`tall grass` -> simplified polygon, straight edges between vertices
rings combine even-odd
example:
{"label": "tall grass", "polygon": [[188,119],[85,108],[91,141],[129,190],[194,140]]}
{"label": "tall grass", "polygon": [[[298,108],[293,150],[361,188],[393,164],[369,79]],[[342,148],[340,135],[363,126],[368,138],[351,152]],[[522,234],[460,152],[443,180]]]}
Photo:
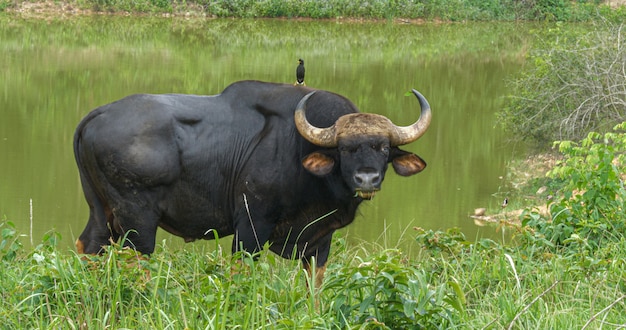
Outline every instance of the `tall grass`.
{"label": "tall grass", "polygon": [[[601,268],[585,271],[557,254],[529,247],[509,246],[485,239],[469,243],[459,231],[437,232],[416,228],[414,236],[425,247],[418,256],[410,258],[400,250],[371,243],[349,248],[341,236],[334,241],[333,252],[323,286],[316,289],[298,263],[282,259],[271,253],[261,253],[256,261],[244,255],[231,256],[208,244],[191,244],[174,251],[163,242],[150,258],[138,256],[134,251],[115,246],[109,247],[102,256],[83,256],[57,248],[58,235],[52,233],[30,252],[19,245],[18,235],[9,221],[1,224],[0,316],[5,327],[86,329],[95,328],[221,329],[458,329],[478,328],[541,329],[597,328],[612,329],[625,327],[626,263],[623,259],[610,260]],[[617,255],[626,253],[626,243],[611,245]]]}
{"label": "tall grass", "polygon": [[[417,238],[428,247],[422,266],[433,272],[434,286],[443,281],[457,280],[466,297],[465,313],[459,315],[462,320],[462,328],[477,329],[580,329],[584,327],[592,329],[614,329],[626,327],[626,319],[623,315],[625,293],[626,264],[623,259],[610,260],[602,270],[582,270],[579,265],[565,256],[528,245],[506,246],[484,238],[474,243],[467,242],[462,235],[454,231],[443,232],[421,231]],[[626,242],[612,247],[615,253],[626,253]],[[526,230],[520,228],[517,235]]]}
{"label": "tall grass", "polygon": [[210,249],[203,245],[190,244],[181,250],[171,250],[164,242],[150,258],[139,256],[132,250],[113,245],[100,256],[82,256],[70,251],[60,251],[56,244],[58,236],[52,232],[32,251],[26,251],[19,243],[18,236],[10,222],[3,222],[2,261],[0,316],[5,325],[26,328],[131,328],[248,329],[271,328],[308,329],[357,328],[371,325],[375,328],[398,328],[420,324],[426,326],[452,324],[455,307],[445,301],[454,297],[454,292],[444,285],[435,287],[430,284],[429,274],[403,258],[401,251],[380,247],[366,250],[375,252],[362,256],[364,249],[348,249],[342,239],[336,240],[335,249],[339,253],[329,268],[326,284],[316,289],[299,263],[283,259],[271,253],[262,253],[257,260],[244,255],[230,256],[218,248]]}

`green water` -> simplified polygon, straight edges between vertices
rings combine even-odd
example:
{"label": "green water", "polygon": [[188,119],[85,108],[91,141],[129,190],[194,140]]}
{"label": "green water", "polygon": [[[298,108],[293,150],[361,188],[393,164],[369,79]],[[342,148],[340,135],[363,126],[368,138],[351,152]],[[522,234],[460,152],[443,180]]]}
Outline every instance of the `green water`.
{"label": "green water", "polygon": [[[530,42],[527,25],[474,23],[445,25],[437,24],[415,25],[386,23],[302,22],[283,20],[221,20],[193,21],[160,18],[90,17],[55,21],[23,20],[0,15],[0,215],[15,223],[27,242],[38,243],[47,231],[54,229],[62,234],[62,245],[70,246],[83,229],[88,216],[88,209],[83,197],[73,156],[72,139],[76,125],[91,109],[134,93],[172,93],[215,94],[234,81],[248,79],[293,83],[298,58],[306,59],[306,85],[345,95],[364,111],[386,115],[399,125],[408,125],[418,117],[419,109],[414,97],[404,95],[413,87],[429,98],[433,111],[433,122],[425,137],[404,148],[420,155],[428,164],[427,170],[407,179],[390,173],[375,200],[363,204],[355,221],[347,230],[349,239],[379,240],[382,233],[387,244],[394,245],[401,236],[411,241],[413,225],[433,229],[461,228],[471,240],[478,235],[494,235],[494,229],[478,229],[468,217],[474,208],[498,205],[502,197],[496,194],[504,186],[505,164],[520,154],[504,142],[505,133],[495,126],[495,114],[507,92],[504,80],[522,66],[521,50]],[[160,239],[170,238],[168,234],[160,232]],[[183,241],[174,237],[173,245]]]}

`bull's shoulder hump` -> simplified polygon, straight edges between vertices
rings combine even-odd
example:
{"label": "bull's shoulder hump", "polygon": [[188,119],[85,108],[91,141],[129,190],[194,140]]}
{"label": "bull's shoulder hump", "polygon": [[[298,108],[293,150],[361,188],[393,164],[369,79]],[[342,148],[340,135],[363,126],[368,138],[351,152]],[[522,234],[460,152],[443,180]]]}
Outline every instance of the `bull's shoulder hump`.
{"label": "bull's shoulder hump", "polygon": [[200,107],[214,99],[215,99],[215,96],[184,94],[132,94],[112,103],[108,106],[113,106],[119,104],[135,105],[135,106],[143,104],[154,106],[158,104],[173,109],[177,108]]}
{"label": "bull's shoulder hump", "polygon": [[176,121],[187,124],[193,124],[198,122],[205,118],[211,110],[219,106],[220,100],[215,96],[183,94],[138,94],[127,97],[128,101],[133,103],[133,108],[138,109],[144,109],[150,112],[159,112],[164,115],[174,118]]}
{"label": "bull's shoulder hump", "polygon": [[114,102],[102,106],[93,110],[83,121],[80,128],[86,127],[88,125],[91,127],[96,126],[101,128],[109,126],[125,127],[130,131],[136,130],[140,127],[150,126],[155,127],[164,127],[169,125],[173,122],[178,122],[183,124],[194,124],[203,120],[207,115],[207,109],[211,107],[209,104],[212,97],[204,96],[187,95],[165,94],[134,94]]}
{"label": "bull's shoulder hump", "polygon": [[229,109],[217,95],[213,96],[173,94],[166,94],[167,98],[162,101],[164,105],[166,105],[171,112],[172,116],[178,123],[192,125],[198,123],[209,117],[214,118]]}

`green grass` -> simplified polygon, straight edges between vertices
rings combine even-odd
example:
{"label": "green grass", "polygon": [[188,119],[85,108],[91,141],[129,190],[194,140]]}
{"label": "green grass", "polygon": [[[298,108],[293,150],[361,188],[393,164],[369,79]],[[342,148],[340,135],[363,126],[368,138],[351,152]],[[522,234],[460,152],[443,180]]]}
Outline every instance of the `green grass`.
{"label": "green grass", "polygon": [[[414,235],[424,248],[420,255],[410,258],[400,250],[366,242],[349,248],[342,237],[336,238],[324,285],[316,291],[308,285],[309,279],[298,263],[282,259],[269,252],[261,253],[256,263],[249,258],[232,257],[210,243],[185,245],[183,249],[171,249],[162,243],[150,259],[139,257],[132,251],[114,245],[101,256],[83,256],[57,248],[58,235],[51,233],[34,249],[23,248],[10,222],[1,223],[0,259],[2,269],[0,279],[0,316],[5,327],[87,329],[108,328],[209,329],[432,329],[505,328],[524,329],[617,328],[625,326],[626,264],[622,257],[605,261],[601,267],[583,269],[581,265],[561,255],[525,246],[506,246],[491,240],[467,241],[459,231],[436,232],[417,229]],[[611,245],[615,255],[626,255],[626,241]]]}
{"label": "green grass", "polygon": [[30,252],[22,247],[10,222],[3,222],[2,265],[3,273],[0,277],[0,288],[3,296],[0,307],[3,324],[29,328],[149,328],[232,329],[283,328],[290,329],[374,327],[379,328],[384,323],[396,329],[417,324],[451,324],[453,308],[444,299],[454,295],[446,286],[432,287],[427,273],[404,260],[399,250],[377,248],[375,253],[360,258],[361,249],[349,250],[340,238],[334,248],[342,259],[330,266],[325,286],[316,292],[309,284],[309,279],[298,263],[282,259],[271,253],[262,253],[256,262],[245,256],[232,257],[208,245],[188,244],[189,249],[173,250],[162,244],[151,258],[142,258],[131,250],[113,246],[101,256],[80,256],[71,251],[60,251],[56,246],[57,235],[52,234]]}
{"label": "green grass", "polygon": [[[466,299],[465,314],[460,315],[464,328],[522,329],[580,329],[586,326],[594,330],[601,327],[612,329],[626,326],[626,320],[622,314],[626,289],[623,283],[626,275],[626,266],[623,260],[607,260],[603,267],[592,270],[558,253],[551,253],[531,245],[504,246],[491,240],[480,240],[475,243],[466,242],[462,235],[451,231],[446,233],[442,232],[423,231],[418,237],[427,247],[428,262],[421,264],[437,273],[442,281],[456,280],[463,291]],[[611,248],[615,253],[626,253],[626,246],[623,242]],[[525,230],[520,229],[519,236]]]}

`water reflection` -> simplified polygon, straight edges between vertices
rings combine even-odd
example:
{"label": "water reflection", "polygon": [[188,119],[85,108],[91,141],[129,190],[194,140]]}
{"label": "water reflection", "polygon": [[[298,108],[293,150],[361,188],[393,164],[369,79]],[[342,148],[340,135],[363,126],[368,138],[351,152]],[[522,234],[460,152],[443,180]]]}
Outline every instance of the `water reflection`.
{"label": "water reflection", "polygon": [[494,127],[494,113],[506,91],[502,80],[521,65],[519,54],[527,40],[523,31],[530,27],[508,24],[407,25],[380,23],[304,22],[267,20],[228,20],[190,21],[146,18],[98,17],[46,22],[0,17],[0,65],[4,78],[0,83],[0,174],[0,215],[16,223],[22,234],[30,231],[29,199],[33,199],[33,241],[38,242],[46,231],[55,229],[61,232],[64,244],[70,246],[85,225],[89,213],[81,192],[72,149],[73,132],[80,119],[93,108],[133,93],[173,93],[216,94],[233,81],[247,79],[293,83],[296,60],[303,57],[307,64],[307,85],[340,93],[354,101],[363,111],[381,113],[401,125],[411,124],[419,114],[417,100],[404,94],[412,88],[420,90],[430,101],[434,118],[430,129],[421,140],[405,148],[418,154],[428,162],[428,169],[416,176],[405,179],[390,173],[375,200],[364,204],[354,224],[348,228],[351,238],[376,239],[383,233],[392,243],[413,226],[438,229],[460,226],[469,238],[475,237],[477,230],[467,216],[475,207],[499,204],[500,199],[491,196],[503,184],[498,177],[504,175],[504,164],[514,155],[501,141],[503,133]]}

